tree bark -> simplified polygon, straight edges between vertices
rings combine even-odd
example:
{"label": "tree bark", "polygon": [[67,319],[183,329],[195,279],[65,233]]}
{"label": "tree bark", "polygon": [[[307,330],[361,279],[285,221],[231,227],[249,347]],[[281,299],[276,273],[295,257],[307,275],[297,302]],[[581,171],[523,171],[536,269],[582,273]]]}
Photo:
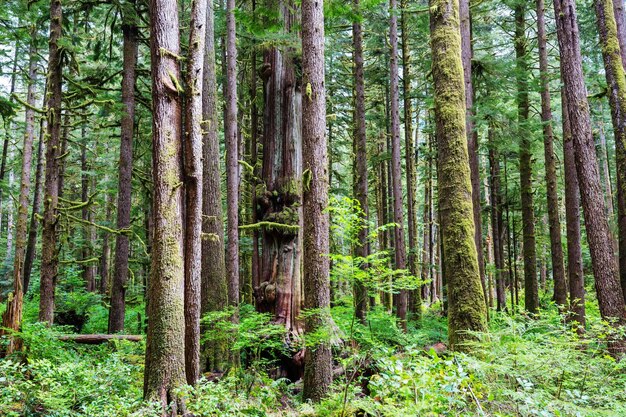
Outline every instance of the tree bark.
{"label": "tree bark", "polygon": [[[227,306],[228,296],[225,262],[223,217],[222,205],[220,159],[220,147],[217,132],[218,121],[217,110],[217,84],[216,75],[213,2],[208,2],[209,9],[206,18],[205,48],[203,78],[203,118],[206,122],[203,138],[203,228],[202,254],[201,301],[201,313],[221,310]],[[228,360],[228,348],[222,343],[209,342],[203,348],[203,362],[201,367],[205,370],[218,372],[224,370]]]}
{"label": "tree bark", "polygon": [[567,247],[569,290],[569,321],[577,323],[579,333],[583,332],[585,327],[585,299],[584,274],[582,256],[580,220],[580,197],[578,180],[575,163],[575,157],[567,104],[567,100],[563,88],[561,92],[562,104],[563,136],[565,199]]}
{"label": "tree bark", "polygon": [[472,29],[470,9],[470,0],[459,0],[459,10],[461,41],[461,54],[464,76],[466,119],[466,129],[472,189],[472,193],[473,215],[475,227],[475,241],[477,252],[481,282],[485,300],[487,300],[487,289],[485,277],[485,268],[483,247],[482,226],[482,217],[480,195],[480,173],[478,143],[478,133],[475,129],[473,119],[475,113],[474,108],[474,92],[471,67],[473,55],[472,38]]}
{"label": "tree bark", "polygon": [[544,0],[537,0],[537,27],[541,86],[541,118],[543,126],[545,173],[547,192],[547,204],[550,236],[551,250],[552,273],[554,282],[554,293],[553,298],[557,305],[563,307],[567,305],[567,289],[563,259],[563,252],[561,234],[561,226],[559,216],[559,203],[557,185],[557,179],[556,160],[553,147],[554,138],[552,126],[552,116],[550,100],[547,45],[545,22],[545,7]]}
{"label": "tree bark", "polygon": [[[626,83],[623,58],[620,45],[626,48],[619,35],[618,27],[623,30],[624,22],[621,22],[621,26],[616,25],[613,0],[596,0],[595,5],[597,23],[605,70],[605,75],[609,92],[609,101],[615,138],[615,155],[616,159],[618,215],[619,269],[623,298],[626,298],[626,143]],[[623,10],[623,1],[619,0],[622,4]]]}
{"label": "tree bark", "polygon": [[481,285],[475,241],[469,160],[466,143],[467,138],[465,118],[466,114],[461,55],[461,46],[458,3],[453,0],[430,0],[430,18],[436,126],[438,146],[438,192],[442,253],[445,279],[447,283],[449,335],[450,348],[458,350],[468,349],[465,343],[473,337],[466,331],[484,331],[486,327],[486,304]]}
{"label": "tree bark", "polygon": [[506,310],[506,300],[504,280],[503,276],[504,270],[504,266],[502,236],[501,225],[502,227],[502,213],[500,201],[501,199],[499,154],[496,148],[494,127],[490,124],[488,130],[489,141],[490,183],[491,211],[491,222],[493,238],[493,248],[495,268],[496,286],[496,307],[497,311],[501,311]]}
{"label": "tree bark", "polygon": [[[31,180],[31,171],[33,148],[35,133],[35,113],[33,109],[36,105],[35,86],[37,79],[37,65],[38,61],[36,41],[37,29],[33,27],[31,34],[29,57],[28,84],[27,91],[27,106],[25,110],[25,130],[22,154],[22,165],[16,233],[15,254],[13,261],[13,292],[7,301],[5,310],[2,316],[2,327],[0,335],[7,335],[7,330],[19,331],[22,322],[23,304],[23,265],[27,242],[28,211]],[[21,348],[20,338],[15,338],[10,335],[5,353],[10,354]]]}
{"label": "tree bark", "polygon": [[[592,133],[586,87],[583,78],[579,35],[576,17],[575,5],[572,0],[554,0],[554,4],[561,57],[561,65],[574,148],[579,185],[595,282],[601,316],[606,320],[610,318],[617,318],[617,323],[622,323],[626,318],[624,307],[624,298],[620,286],[617,263],[613,253],[613,243],[605,213],[606,213]],[[609,346],[612,352],[617,353],[623,350],[623,341],[616,341]]]}
{"label": "tree bark", "polygon": [[[111,305],[109,315],[108,329],[109,333],[124,331],[125,303],[126,284],[128,280],[130,243],[128,230],[131,226],[132,180],[133,148],[132,140],[134,132],[135,98],[136,69],[138,54],[138,30],[134,16],[126,15],[122,26],[123,36],[123,61],[122,102],[124,109],[121,121],[121,133],[119,167],[117,209],[117,230],[124,231],[116,235],[115,249],[114,272],[111,288]],[[135,0],[130,0],[128,6],[133,8],[134,13]]]}
{"label": "tree bark", "polygon": [[523,244],[525,307],[528,313],[538,314],[539,304],[537,274],[537,267],[534,208],[532,184],[532,147],[528,128],[529,116],[528,61],[525,36],[526,22],[525,18],[526,10],[524,4],[520,3],[515,6],[515,44],[517,75],[518,130],[519,142],[520,185],[523,229]]}
{"label": "tree bark", "polygon": [[183,199],[182,191],[181,142],[181,95],[179,62],[180,50],[177,1],[173,0],[151,0],[151,27],[153,134],[153,214],[154,224],[153,228],[151,273],[148,283],[148,323],[144,385],[144,399],[161,403],[163,410],[173,403],[175,416],[180,406],[184,407],[174,390],[186,383],[184,346],[185,330],[184,303],[184,276],[182,211]]}
{"label": "tree bark", "polygon": [[59,44],[62,28],[62,9],[61,0],[50,0],[50,25],[47,88],[48,95],[46,167],[45,174],[45,191],[42,241],[39,320],[50,325],[54,322],[54,302],[58,268],[57,226],[59,186],[59,166],[61,126],[62,74],[62,62]]}
{"label": "tree bark", "polygon": [[[360,21],[361,11],[359,0],[353,0],[353,8],[357,17],[353,22],[353,57],[354,65],[353,69],[354,85],[354,147],[355,151],[354,168],[355,173],[354,188],[354,194],[360,206],[363,216],[362,226],[358,232],[358,241],[354,246],[354,255],[364,259],[369,255],[368,230],[367,226],[369,219],[368,190],[367,138],[366,133],[365,88],[364,80],[363,39],[362,29]],[[358,280],[354,283],[355,315],[364,324],[368,307],[367,290],[364,284]],[[361,268],[367,268],[367,264],[363,263]]]}
{"label": "tree bark", "polygon": [[194,385],[200,376],[200,327],[202,222],[202,195],[203,178],[202,153],[203,141],[202,130],[207,124],[203,123],[202,88],[204,64],[204,45],[206,34],[206,25],[207,1],[195,0],[192,4],[190,25],[186,80],[186,102],[184,162],[185,190],[185,247],[184,251],[185,277],[185,368],[188,385]]}
{"label": "tree bark", "polygon": [[[391,160],[391,171],[393,202],[393,220],[395,224],[394,230],[395,270],[406,270],[407,265],[406,258],[406,251],[404,231],[404,220],[402,190],[401,154],[400,133],[398,55],[397,18],[398,14],[397,5],[397,0],[389,0],[390,32],[389,39],[391,47],[390,54],[390,112],[391,126],[390,130],[392,155]],[[397,296],[396,311],[401,326],[406,332],[406,325],[408,301],[408,291],[401,288]]]}
{"label": "tree bark", "polygon": [[228,286],[228,303],[236,307],[239,303],[239,250],[238,242],[239,238],[238,223],[239,174],[238,153],[237,100],[237,83],[236,62],[237,56],[236,41],[235,0],[227,0],[227,8],[226,23],[227,27],[226,46],[226,94],[225,128],[226,154],[227,200],[227,232],[226,267]]}
{"label": "tree bark", "polygon": [[[304,293],[305,307],[309,314],[305,320],[306,332],[310,334],[320,330],[329,332],[330,323],[329,236],[329,217],[327,212],[329,187],[328,156],[326,136],[326,108],[324,58],[324,23],[323,0],[303,0],[302,5],[302,61],[303,83],[307,92],[302,104],[302,122],[303,167],[308,174],[303,183],[303,251]],[[321,400],[328,390],[332,381],[330,340],[321,340],[313,346],[306,347],[303,398],[317,402]]]}

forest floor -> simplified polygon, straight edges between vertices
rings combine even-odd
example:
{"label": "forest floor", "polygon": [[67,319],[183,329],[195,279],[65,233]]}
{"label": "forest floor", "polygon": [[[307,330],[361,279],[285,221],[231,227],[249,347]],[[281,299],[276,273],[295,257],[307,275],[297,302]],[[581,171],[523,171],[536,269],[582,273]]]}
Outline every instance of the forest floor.
{"label": "forest floor", "polygon": [[[392,316],[379,309],[370,312],[367,327],[354,321],[349,299],[333,308],[333,316],[344,342],[335,347],[336,378],[329,396],[319,405],[304,404],[299,396],[300,384],[283,379],[273,380],[266,372],[273,364],[266,359],[255,358],[254,353],[281,345],[280,336],[264,316],[254,313],[250,306],[243,306],[236,344],[243,356],[245,366],[215,381],[204,379],[195,387],[181,388],[189,409],[195,416],[559,416],[626,416],[626,360],[620,362],[607,355],[603,341],[607,336],[609,327],[600,320],[594,299],[587,302],[588,322],[586,336],[580,337],[566,325],[551,304],[542,311],[539,319],[532,320],[522,314],[492,313],[489,334],[478,334],[472,354],[438,352],[428,347],[446,340],[446,321],[436,306],[426,309],[419,328],[413,321],[406,335],[399,330]],[[156,406],[142,401],[144,342],[111,341],[107,344],[86,346],[58,340],[58,335],[70,331],[67,327],[56,327],[51,330],[35,323],[36,296],[27,302],[22,337],[25,343],[24,356],[0,359],[0,416],[159,416]],[[89,305],[88,320],[82,327],[82,333],[101,332],[106,323],[104,308],[90,302],[88,294],[83,294],[84,299],[72,299],[72,303]],[[133,321],[144,306],[139,303],[128,310],[127,323]],[[274,334],[274,341],[261,335]]]}

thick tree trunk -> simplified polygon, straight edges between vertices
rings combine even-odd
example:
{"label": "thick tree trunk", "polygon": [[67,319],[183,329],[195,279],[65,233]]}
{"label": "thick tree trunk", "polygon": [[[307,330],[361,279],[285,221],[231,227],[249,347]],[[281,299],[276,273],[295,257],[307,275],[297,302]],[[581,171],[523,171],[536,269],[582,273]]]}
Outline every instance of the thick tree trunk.
{"label": "thick tree trunk", "polygon": [[187,383],[194,386],[200,375],[200,335],[201,269],[203,173],[202,158],[203,137],[202,131],[206,126],[206,122],[203,123],[202,91],[204,63],[204,45],[206,34],[206,25],[207,1],[193,1],[192,5],[189,35],[189,44],[186,79],[186,102],[184,162],[185,194],[186,201],[185,210],[185,248],[184,252],[185,276],[185,364]]}
{"label": "thick tree trunk", "polygon": [[[605,70],[605,75],[609,92],[609,97],[615,141],[615,148],[617,183],[619,254],[619,265],[620,281],[624,299],[626,295],[626,142],[626,80],[620,45],[622,43],[616,22],[612,0],[597,0],[595,4],[597,23]],[[623,30],[624,22],[619,27]],[[623,10],[623,0],[615,0],[622,3]]]}
{"label": "thick tree trunk", "polygon": [[563,259],[563,252],[561,234],[561,226],[559,216],[559,203],[557,185],[556,159],[553,147],[554,138],[552,126],[552,115],[550,102],[547,45],[545,22],[544,0],[537,0],[537,25],[541,88],[541,118],[543,126],[545,173],[547,192],[547,203],[551,249],[552,272],[554,283],[554,293],[553,298],[557,305],[564,307],[567,303],[567,289]]}
{"label": "thick tree trunk", "polygon": [[[330,328],[330,292],[329,269],[329,218],[326,209],[328,205],[329,181],[326,129],[326,108],[324,58],[324,23],[323,0],[303,0],[302,5],[302,62],[303,82],[306,92],[302,105],[302,121],[303,169],[309,173],[303,183],[303,251],[304,293],[305,307],[309,312],[305,322],[306,332],[310,334],[322,330],[328,332]],[[330,340],[321,340],[313,346],[306,347],[303,398],[316,402],[321,400],[328,390],[332,380]]]}
{"label": "thick tree trunk", "polygon": [[[31,39],[28,76],[27,99],[28,106],[25,110],[25,130],[22,154],[22,165],[16,234],[15,254],[13,268],[13,291],[6,303],[6,308],[2,316],[2,327],[0,335],[7,335],[7,330],[19,331],[22,320],[24,287],[23,286],[23,265],[27,242],[28,210],[29,196],[31,181],[31,170],[35,129],[35,113],[33,109],[36,105],[35,86],[37,79],[37,66],[38,60],[36,42],[37,29],[32,29],[31,34]],[[20,349],[21,343],[18,338],[10,337],[5,351],[8,355]]]}
{"label": "thick tree trunk", "polygon": [[[203,118],[206,122],[203,139],[203,229],[202,252],[201,307],[201,314],[211,311],[219,311],[226,307],[228,298],[225,262],[223,217],[221,188],[220,149],[218,136],[217,93],[214,29],[214,16],[213,3],[209,1],[209,9],[206,18],[205,48],[203,78]],[[228,361],[228,349],[224,343],[210,342],[203,347],[203,362],[200,367],[208,371],[223,371]]]}
{"label": "thick tree trunk", "polygon": [[561,93],[562,103],[564,170],[566,224],[569,289],[569,321],[577,323],[579,333],[583,333],[585,326],[585,299],[584,274],[582,256],[580,220],[580,199],[578,179],[575,164],[575,157],[567,104],[567,100],[563,89]]}
{"label": "thick tree trunk", "polygon": [[239,303],[239,236],[238,228],[239,224],[238,213],[239,183],[238,144],[237,111],[237,83],[236,62],[237,56],[236,41],[235,0],[227,0],[226,31],[226,79],[225,120],[226,162],[227,194],[227,232],[226,269],[228,285],[228,303],[236,307]]}
{"label": "thick tree trunk", "polygon": [[[360,19],[361,13],[359,0],[354,0],[353,5],[356,18],[353,23],[353,53],[354,67],[353,71],[354,83],[354,152],[355,156],[354,163],[355,178],[354,183],[354,194],[359,204],[363,214],[362,226],[358,233],[358,242],[354,246],[354,253],[356,257],[366,258],[369,254],[368,231],[367,225],[369,220],[368,189],[368,177],[366,123],[364,71],[363,48],[363,37]],[[365,323],[367,308],[367,290],[362,282],[357,280],[354,284],[355,315],[361,322]],[[367,264],[363,263],[361,268],[367,268]]]}
{"label": "thick tree trunk", "polygon": [[[132,16],[125,16],[122,28],[124,40],[123,53],[122,103],[125,111],[122,113],[117,206],[117,229],[125,231],[116,235],[114,268],[111,290],[111,305],[109,315],[108,332],[115,333],[124,330],[125,303],[125,295],[128,278],[130,243],[128,230],[131,226],[131,208],[133,148],[132,141],[134,133],[135,93],[136,71],[138,48],[138,29]],[[134,6],[134,0],[129,4]]]}
{"label": "thick tree trunk", "polygon": [[[404,230],[404,219],[402,189],[401,154],[400,131],[399,102],[398,48],[397,26],[397,0],[389,0],[390,32],[389,39],[391,47],[390,54],[390,112],[391,126],[390,130],[391,142],[391,171],[393,202],[394,241],[395,257],[395,270],[405,270],[407,266]],[[397,296],[396,313],[400,321],[401,326],[406,330],[406,325],[408,301],[408,291],[401,288]]]}
{"label": "thick tree trunk", "polygon": [[469,162],[466,143],[465,102],[461,56],[461,46],[458,4],[453,0],[431,0],[430,9],[431,44],[433,69],[436,127],[438,146],[438,191],[444,277],[447,282],[449,336],[450,348],[460,350],[467,349],[464,343],[472,338],[466,331],[484,331],[486,327],[486,304],[481,286],[474,234],[474,229]]}
{"label": "thick tree trunk", "polygon": [[174,390],[185,384],[185,349],[184,284],[182,208],[183,204],[181,154],[181,102],[180,71],[178,58],[180,51],[177,2],[173,0],[151,0],[151,31],[153,126],[153,212],[154,224],[153,228],[151,273],[148,283],[148,323],[144,385],[144,397],[148,400],[159,402],[165,411],[168,405],[174,404],[173,416],[183,405]]}
{"label": "thick tree trunk", "polygon": [[[624,299],[620,286],[618,268],[613,252],[613,244],[607,219],[595,150],[591,129],[590,115],[587,99],[587,92],[583,77],[578,28],[576,17],[575,5],[572,0],[554,0],[554,4],[561,57],[561,66],[574,148],[579,185],[595,282],[601,316],[606,320],[610,318],[617,318],[617,323],[623,323],[626,318],[624,307]],[[617,341],[610,346],[612,352],[617,353],[623,350],[623,341]]]}
{"label": "thick tree trunk", "polygon": [[62,68],[61,52],[59,45],[62,27],[62,11],[61,0],[51,0],[50,5],[50,25],[47,88],[48,98],[46,163],[45,176],[45,188],[41,264],[39,321],[52,324],[54,316],[54,300],[58,269],[57,225],[59,186],[59,165],[61,130]]}

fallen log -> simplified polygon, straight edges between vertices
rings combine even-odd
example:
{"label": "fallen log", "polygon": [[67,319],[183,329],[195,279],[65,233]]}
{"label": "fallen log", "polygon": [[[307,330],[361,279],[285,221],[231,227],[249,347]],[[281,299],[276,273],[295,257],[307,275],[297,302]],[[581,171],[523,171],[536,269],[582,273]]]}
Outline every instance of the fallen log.
{"label": "fallen log", "polygon": [[143,339],[143,335],[133,335],[111,334],[73,334],[71,335],[62,335],[57,338],[61,341],[72,341],[76,343],[85,344],[100,344],[105,343],[110,340],[126,340],[132,342],[139,342]]}

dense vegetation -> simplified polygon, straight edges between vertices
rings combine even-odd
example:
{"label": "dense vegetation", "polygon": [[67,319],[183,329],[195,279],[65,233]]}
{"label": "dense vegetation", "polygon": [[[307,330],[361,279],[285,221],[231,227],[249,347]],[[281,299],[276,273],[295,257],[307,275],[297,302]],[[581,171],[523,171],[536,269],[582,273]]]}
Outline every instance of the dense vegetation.
{"label": "dense vegetation", "polygon": [[0,118],[0,415],[5,416],[414,416],[626,416],[626,82],[626,14],[623,0],[476,0],[385,1],[289,0],[5,0],[0,9]]}

